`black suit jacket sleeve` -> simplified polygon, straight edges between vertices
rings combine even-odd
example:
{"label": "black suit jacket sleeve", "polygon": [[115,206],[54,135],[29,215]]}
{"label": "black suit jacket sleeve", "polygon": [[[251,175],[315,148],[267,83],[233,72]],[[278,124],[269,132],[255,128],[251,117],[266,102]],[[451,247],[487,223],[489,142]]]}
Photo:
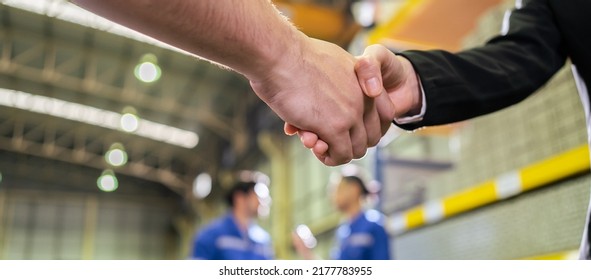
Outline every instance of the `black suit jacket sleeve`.
{"label": "black suit jacket sleeve", "polygon": [[510,29],[506,35],[493,38],[483,46],[454,54],[444,51],[408,51],[400,54],[409,59],[420,77],[425,94],[427,108],[423,121],[399,126],[405,129],[414,129],[424,126],[444,124],[460,121],[495,111],[512,105],[524,99],[548,81],[564,64],[567,56],[563,40],[547,0],[533,0],[528,2],[520,9],[513,11],[510,20]]}

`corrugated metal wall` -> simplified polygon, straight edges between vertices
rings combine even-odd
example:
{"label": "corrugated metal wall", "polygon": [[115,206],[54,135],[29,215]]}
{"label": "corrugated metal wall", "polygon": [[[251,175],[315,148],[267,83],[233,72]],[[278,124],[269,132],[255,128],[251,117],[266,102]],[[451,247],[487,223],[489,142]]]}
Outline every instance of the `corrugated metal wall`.
{"label": "corrugated metal wall", "polygon": [[178,239],[171,225],[175,207],[169,203],[152,198],[121,196],[113,194],[109,196],[89,194],[66,193],[62,192],[3,190],[0,194],[2,211],[0,217],[0,259],[65,259],[69,260],[86,259],[164,259],[177,258]]}

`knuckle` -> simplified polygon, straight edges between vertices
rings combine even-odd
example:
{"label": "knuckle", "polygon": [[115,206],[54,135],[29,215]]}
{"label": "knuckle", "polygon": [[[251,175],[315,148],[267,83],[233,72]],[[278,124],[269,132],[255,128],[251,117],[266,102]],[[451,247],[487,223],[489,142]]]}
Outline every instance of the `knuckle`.
{"label": "knuckle", "polygon": [[368,145],[369,147],[373,147],[377,145],[379,143],[380,139],[381,138],[371,138],[369,139],[368,140]]}
{"label": "knuckle", "polygon": [[[365,148],[358,148],[354,150],[354,158],[357,159],[358,159],[362,157],[366,154],[367,149]],[[351,160],[350,158],[349,162]]]}
{"label": "knuckle", "polygon": [[352,122],[347,118],[341,118],[336,121],[334,126],[336,130],[336,131],[340,132],[349,131],[352,126]]}

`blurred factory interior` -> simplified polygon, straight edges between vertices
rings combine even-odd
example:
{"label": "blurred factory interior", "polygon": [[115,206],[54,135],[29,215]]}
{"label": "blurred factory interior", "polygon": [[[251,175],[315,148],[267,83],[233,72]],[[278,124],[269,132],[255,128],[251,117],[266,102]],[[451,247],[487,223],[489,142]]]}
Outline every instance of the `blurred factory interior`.
{"label": "blurred factory interior", "polygon": [[[296,138],[283,135],[283,122],[253,93],[246,78],[93,15],[64,0],[21,1],[0,0],[0,31],[0,259],[185,259],[190,253],[192,239],[201,226],[224,213],[223,195],[241,170],[256,170],[269,175],[272,204],[259,223],[270,232],[278,259],[296,259],[289,234],[299,225],[307,225],[317,241],[313,249],[319,255],[328,259],[335,229],[342,218],[331,205],[326,189],[330,177],[341,168],[323,166]],[[381,188],[370,204],[387,215],[394,259],[486,259],[571,258],[580,241],[589,192],[589,165],[584,116],[568,65],[563,71],[534,96],[509,109],[473,120],[409,133],[393,126],[380,144],[355,164],[362,166]],[[513,7],[514,0],[275,0],[278,9],[307,35],[335,43],[358,56],[367,45],[381,42],[394,50],[439,48],[454,51],[481,44],[500,30],[505,11]],[[516,173],[521,174],[525,187],[500,195],[494,193],[494,182]]]}

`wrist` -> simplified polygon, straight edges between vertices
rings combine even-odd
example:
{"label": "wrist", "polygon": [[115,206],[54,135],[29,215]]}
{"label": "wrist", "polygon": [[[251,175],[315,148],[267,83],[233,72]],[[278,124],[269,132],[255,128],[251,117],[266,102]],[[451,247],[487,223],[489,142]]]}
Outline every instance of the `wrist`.
{"label": "wrist", "polygon": [[261,49],[261,52],[259,56],[258,63],[252,67],[250,72],[245,75],[251,82],[256,83],[273,81],[281,77],[288,78],[296,67],[300,64],[307,45],[309,40],[307,36],[294,28],[290,30],[289,34],[284,39],[274,43]]}
{"label": "wrist", "polygon": [[411,62],[403,56],[397,55],[397,59],[399,60],[402,65],[404,75],[406,79],[404,83],[405,91],[408,95],[408,107],[403,109],[400,116],[412,116],[417,115],[421,113],[422,105],[422,99],[421,88],[418,76]]}
{"label": "wrist", "polygon": [[[283,92],[298,86],[297,81],[300,76],[308,74],[305,69],[307,62],[312,54],[313,48],[311,44],[312,39],[297,30],[290,39],[285,40],[286,44],[278,44],[273,51],[266,55],[266,59],[263,63],[258,65],[254,75],[247,76],[250,81],[251,86],[260,99],[272,108],[275,108],[280,100]],[[282,47],[280,45],[289,45]],[[280,118],[283,115],[279,114]]]}

